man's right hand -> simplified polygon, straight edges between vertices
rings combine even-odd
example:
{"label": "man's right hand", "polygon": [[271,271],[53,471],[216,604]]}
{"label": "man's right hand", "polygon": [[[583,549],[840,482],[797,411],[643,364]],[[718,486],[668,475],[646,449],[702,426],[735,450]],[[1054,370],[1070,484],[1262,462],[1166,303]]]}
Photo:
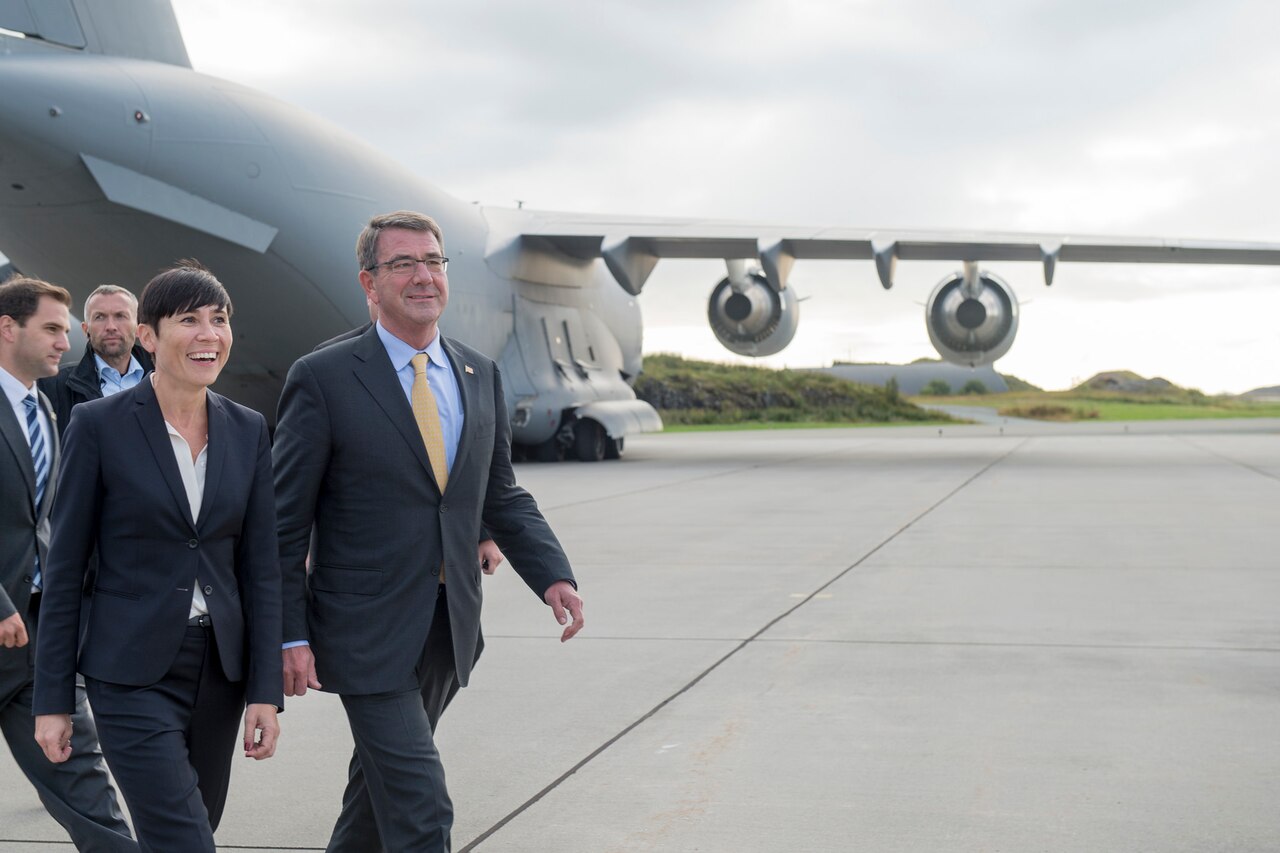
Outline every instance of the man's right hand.
{"label": "man's right hand", "polygon": [[322,686],[317,679],[314,656],[309,645],[303,645],[282,650],[283,660],[283,687],[285,696],[304,696],[309,688],[319,690]]}
{"label": "man's right hand", "polygon": [[24,647],[28,642],[28,635],[24,622],[19,613],[15,613],[0,622],[0,646],[7,648],[13,648]]}

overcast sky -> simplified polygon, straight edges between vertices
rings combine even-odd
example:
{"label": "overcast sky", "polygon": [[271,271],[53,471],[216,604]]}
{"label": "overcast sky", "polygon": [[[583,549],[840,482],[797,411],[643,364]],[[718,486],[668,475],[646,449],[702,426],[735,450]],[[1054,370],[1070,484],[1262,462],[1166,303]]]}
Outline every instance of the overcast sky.
{"label": "overcast sky", "polygon": [[[265,90],[343,125],[450,193],[487,204],[569,210],[878,228],[983,229],[1280,242],[1280,5],[1268,0],[987,1],[931,0],[643,0],[452,3],[371,0],[357,7],[346,0],[174,0],[195,69]],[[1060,265],[1053,288],[1044,288],[1039,265],[999,263],[987,267],[1011,283],[1023,305],[1018,340],[997,369],[1056,389],[1104,369],[1129,369],[1218,393],[1280,383],[1280,268]],[[793,345],[766,363],[806,367],[842,360],[901,361],[933,355],[920,305],[953,264],[900,263],[896,288],[882,292],[870,262],[800,262],[790,281],[805,300]],[[641,299],[646,321],[646,349],[730,361],[705,324],[705,298],[725,271],[719,261],[660,262]]]}

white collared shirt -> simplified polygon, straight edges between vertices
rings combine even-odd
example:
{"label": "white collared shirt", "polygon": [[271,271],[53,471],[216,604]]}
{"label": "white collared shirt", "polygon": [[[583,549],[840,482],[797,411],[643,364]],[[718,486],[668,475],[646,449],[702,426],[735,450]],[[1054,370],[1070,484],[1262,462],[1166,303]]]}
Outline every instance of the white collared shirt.
{"label": "white collared shirt", "polygon": [[[207,467],[208,444],[193,462],[190,446],[172,424],[165,422],[189,504],[193,521],[198,521],[202,503]],[[208,614],[208,608],[197,577],[193,590],[193,597],[188,618]]]}
{"label": "white collared shirt", "polygon": [[[22,434],[27,438],[29,453],[31,444],[31,436],[28,429],[27,412],[25,401],[35,390],[35,382],[30,386],[25,386],[4,368],[0,367],[0,388],[3,388],[5,397],[12,408],[20,426]],[[39,397],[37,393],[37,416],[45,438],[45,445],[48,449],[50,465],[53,461],[52,426],[43,405],[39,405]],[[33,584],[32,591],[37,591],[38,587]]]}
{"label": "white collared shirt", "polygon": [[[22,434],[27,438],[29,450],[31,441],[27,426],[27,412],[24,400],[35,391],[35,383],[25,386],[15,377],[0,366],[0,385],[22,429]],[[53,462],[51,434],[52,436],[52,426],[43,405],[38,405],[37,410],[40,424],[46,438],[45,443],[50,449],[49,462]]]}

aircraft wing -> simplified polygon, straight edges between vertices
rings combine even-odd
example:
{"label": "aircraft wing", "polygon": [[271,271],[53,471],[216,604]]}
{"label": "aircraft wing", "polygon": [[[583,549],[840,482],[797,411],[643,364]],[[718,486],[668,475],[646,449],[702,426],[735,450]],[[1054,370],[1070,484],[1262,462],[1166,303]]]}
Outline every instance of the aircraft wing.
{"label": "aircraft wing", "polygon": [[24,51],[41,49],[48,44],[58,50],[67,49],[139,59],[147,59],[189,68],[190,62],[170,0],[0,0],[0,29],[22,34],[25,38],[8,46]]}
{"label": "aircraft wing", "polygon": [[[602,258],[622,287],[636,295],[660,258],[758,259],[768,281],[777,290],[784,288],[793,262],[798,259],[874,260],[882,286],[891,288],[896,260],[1027,261],[1043,263],[1046,284],[1051,284],[1057,262],[1280,265],[1280,244],[1264,243],[994,232],[945,232],[780,226],[688,219],[617,217],[510,210],[506,233],[517,232],[522,250],[552,250],[579,260]],[[491,218],[497,211],[486,209]]]}

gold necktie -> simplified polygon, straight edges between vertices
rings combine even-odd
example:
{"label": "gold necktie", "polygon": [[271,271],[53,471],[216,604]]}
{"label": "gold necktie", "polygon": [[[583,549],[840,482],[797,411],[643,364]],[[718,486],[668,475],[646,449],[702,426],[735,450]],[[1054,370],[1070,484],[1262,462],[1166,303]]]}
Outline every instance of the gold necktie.
{"label": "gold necktie", "polygon": [[427,378],[427,367],[430,357],[425,353],[418,353],[412,357],[411,362],[414,368],[415,375],[411,390],[411,408],[426,449],[436,481],[442,493],[446,489],[448,477],[447,458],[437,404]]}
{"label": "gold necktie", "polygon": [[[446,489],[448,477],[447,461],[441,424],[436,400],[430,388],[427,376],[429,357],[426,353],[417,353],[411,359],[415,374],[411,390],[411,408],[427,452],[433,473],[442,495]],[[445,583],[445,567],[442,559],[438,582]]]}

